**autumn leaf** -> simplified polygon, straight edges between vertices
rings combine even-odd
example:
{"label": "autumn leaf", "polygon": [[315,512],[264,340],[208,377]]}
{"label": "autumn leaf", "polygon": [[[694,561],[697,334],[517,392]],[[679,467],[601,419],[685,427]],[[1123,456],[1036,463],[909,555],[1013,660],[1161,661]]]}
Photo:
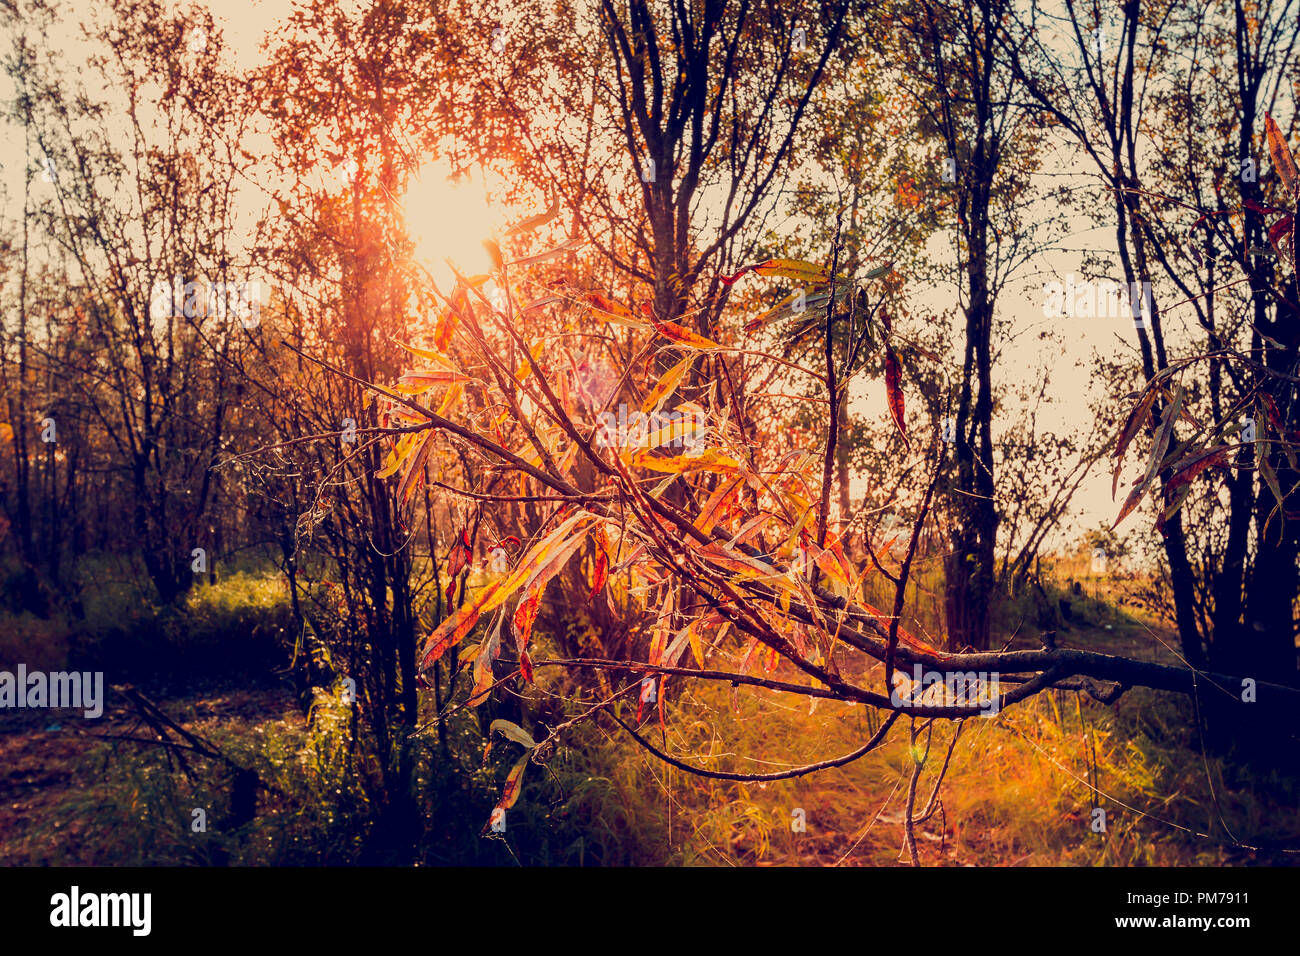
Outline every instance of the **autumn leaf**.
{"label": "autumn leaf", "polygon": [[1166,408],[1156,435],[1151,457],[1145,475],[1135,486],[1126,500],[1112,528],[1116,527],[1137,507],[1158,471],[1166,451],[1185,396],[1185,389],[1179,385],[1173,398]]}
{"label": "autumn leaf", "polygon": [[517,801],[522,789],[522,778],[530,757],[530,753],[525,753],[509,772],[500,800],[497,805],[500,809],[510,809]]}
{"label": "autumn leaf", "polygon": [[1300,176],[1292,153],[1278,126],[1270,114],[1266,113],[1265,124],[1267,142],[1272,163],[1290,199],[1294,202],[1300,192]]}
{"label": "autumn leaf", "polygon": [[694,522],[695,527],[705,534],[709,534],[723,512],[726,501],[743,481],[740,477],[731,480],[721,482],[708,499]]}
{"label": "autumn leaf", "polygon": [[531,749],[524,753],[512,768],[507,776],[501,795],[480,835],[484,835],[491,831],[493,823],[497,816],[497,811],[505,811],[513,807],[517,801],[522,791],[522,780],[531,756]]}
{"label": "autumn leaf", "polygon": [[537,746],[536,741],[521,727],[517,724],[505,719],[496,719],[491,724],[489,730],[489,736],[494,733],[498,733],[530,749]]}
{"label": "autumn leaf", "polygon": [[534,623],[539,612],[541,596],[547,584],[562,568],[586,537],[582,534],[577,534],[557,548],[553,556],[533,573],[524,586],[524,595],[516,609],[513,621],[516,644],[521,652],[526,650]]}
{"label": "autumn leaf", "polygon": [[1225,445],[1218,445],[1188,457],[1172,466],[1173,472],[1165,486],[1166,494],[1170,493],[1183,485],[1188,484],[1207,468],[1214,466],[1220,466],[1225,463],[1229,446]]}
{"label": "autumn leaf", "polygon": [[743,267],[731,276],[720,276],[720,281],[725,285],[730,286],[751,271],[766,277],[774,276],[788,278],[812,284],[827,284],[830,280],[829,272],[823,266],[802,260],[780,259],[771,259],[763,262]]}
{"label": "autumn leaf", "polygon": [[388,478],[398,471],[420,436],[420,433],[409,433],[400,438],[389,452],[380,471],[375,474],[377,478]]}
{"label": "autumn leaf", "polygon": [[583,241],[578,237],[574,237],[549,250],[515,260],[508,263],[511,267],[531,265],[552,259],[579,248],[583,245]]}
{"label": "autumn leaf", "polygon": [[500,622],[490,635],[481,642],[480,649],[474,663],[474,671],[475,683],[467,702],[472,707],[477,707],[487,700],[494,681],[493,665],[499,654],[500,646]]}
{"label": "autumn leaf", "polygon": [[510,236],[519,235],[532,230],[552,220],[558,215],[560,209],[558,195],[552,201],[548,209],[544,212],[525,219],[506,230],[505,235]]}
{"label": "autumn leaf", "polygon": [[638,453],[633,458],[634,465],[667,474],[682,474],[694,471],[704,471],[718,473],[733,473],[739,469],[740,462],[713,449],[706,449],[703,453],[666,457],[652,455],[649,449]]}
{"label": "autumn leaf", "polygon": [[901,376],[899,363],[893,348],[887,345],[885,357],[885,379],[888,407],[895,424],[906,445],[910,448],[910,443],[906,434],[904,396],[901,386]]}
{"label": "autumn leaf", "polygon": [[695,333],[674,322],[651,319],[653,326],[658,333],[674,341],[676,344],[691,348],[703,350],[713,350],[722,349],[721,345]]}
{"label": "autumn leaf", "polygon": [[605,321],[609,321],[635,328],[645,328],[648,324],[639,318],[628,308],[596,292],[590,292],[583,297],[583,301],[595,312],[602,313]]}
{"label": "autumn leaf", "polygon": [[448,307],[441,310],[435,326],[434,339],[436,346],[440,349],[445,351],[450,345],[456,328],[460,320],[460,316],[456,309]]}
{"label": "autumn leaf", "polygon": [[471,601],[463,605],[441,622],[429,636],[425,644],[420,667],[421,671],[426,671],[450,649],[460,643],[474,627],[489,601],[501,592],[501,582],[497,582],[484,589]]}
{"label": "autumn leaf", "polygon": [[598,526],[593,533],[592,537],[595,544],[595,561],[593,569],[593,581],[591,590],[588,596],[588,602],[592,601],[605,585],[608,576],[609,554],[610,544],[604,527]]}
{"label": "autumn leaf", "polygon": [[410,462],[399,483],[397,491],[397,498],[403,505],[409,501],[411,495],[423,479],[425,464],[432,450],[435,434],[431,431],[421,433],[417,450],[411,458]]}
{"label": "autumn leaf", "polygon": [[648,413],[658,411],[662,405],[676,389],[690,368],[695,358],[694,354],[687,357],[674,364],[660,379],[642,407],[642,411]]}
{"label": "autumn leaf", "polygon": [[1116,493],[1121,472],[1125,451],[1146,420],[1159,390],[1153,387],[1148,387],[1138,403],[1131,412],[1119,436],[1113,456],[1116,460],[1112,486],[1112,499]]}

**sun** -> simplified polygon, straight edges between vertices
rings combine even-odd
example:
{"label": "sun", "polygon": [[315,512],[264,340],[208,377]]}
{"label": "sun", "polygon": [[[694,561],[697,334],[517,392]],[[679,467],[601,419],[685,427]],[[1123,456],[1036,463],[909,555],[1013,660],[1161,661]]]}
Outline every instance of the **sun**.
{"label": "sun", "polygon": [[492,205],[481,170],[473,170],[458,178],[454,177],[450,166],[442,161],[430,161],[421,166],[408,183],[403,205],[404,221],[408,236],[414,242],[416,260],[428,269],[440,291],[449,292],[455,281],[453,272],[445,260],[449,260],[466,276],[492,271],[492,261],[482,242],[499,235],[504,225],[502,211]]}

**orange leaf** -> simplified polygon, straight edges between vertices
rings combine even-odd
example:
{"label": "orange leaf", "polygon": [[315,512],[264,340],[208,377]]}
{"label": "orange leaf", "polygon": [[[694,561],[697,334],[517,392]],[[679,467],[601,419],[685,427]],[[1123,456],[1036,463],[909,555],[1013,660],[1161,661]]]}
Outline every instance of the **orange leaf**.
{"label": "orange leaf", "polygon": [[1266,113],[1266,136],[1272,162],[1290,198],[1294,200],[1300,192],[1300,176],[1292,153],[1278,126],[1270,114]]}
{"label": "orange leaf", "polygon": [[607,535],[603,527],[598,527],[593,536],[596,544],[595,562],[593,570],[593,583],[588,599],[590,603],[604,586],[608,577],[609,549],[609,543]]}
{"label": "orange leaf", "polygon": [[427,670],[451,648],[459,644],[475,625],[488,601],[499,591],[501,586],[499,582],[483,590],[474,600],[463,605],[440,623],[427,639],[421,662],[421,671]]}
{"label": "orange leaf", "polygon": [[657,332],[678,344],[693,348],[704,350],[713,350],[723,348],[719,344],[690,331],[677,323],[652,319],[652,324]]}

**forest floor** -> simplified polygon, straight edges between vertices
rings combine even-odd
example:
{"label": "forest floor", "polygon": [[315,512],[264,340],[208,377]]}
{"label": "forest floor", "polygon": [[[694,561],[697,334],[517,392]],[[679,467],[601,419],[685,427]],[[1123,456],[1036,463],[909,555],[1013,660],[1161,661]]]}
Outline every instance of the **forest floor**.
{"label": "forest floor", "polygon": [[[1300,853],[1257,848],[1279,843],[1300,849],[1300,785],[1294,777],[1249,772],[1202,751],[1189,701],[1135,689],[1109,708],[1069,691],[1052,691],[988,719],[970,719],[947,760],[955,724],[921,725],[914,740],[900,720],[885,745],[852,764],[796,779],[757,784],[707,780],[668,766],[636,745],[614,725],[585,728],[555,762],[559,773],[531,775],[520,803],[529,808],[528,826],[566,830],[563,856],[529,856],[520,845],[499,853],[502,862],[620,862],[671,865],[896,865],[907,862],[903,823],[915,755],[923,759],[915,807],[934,811],[915,827],[918,855],[924,865],[1053,865],[1294,864]],[[223,849],[184,850],[195,787],[185,782],[185,768],[154,745],[91,738],[151,736],[127,703],[114,694],[101,718],[87,722],[79,712],[10,710],[0,714],[0,865],[99,864],[130,862],[249,862]],[[651,718],[642,731],[681,760],[743,772],[771,771],[852,752],[873,732],[880,718],[861,707],[808,702],[765,691],[707,684],[670,687],[664,730]],[[309,725],[287,685],[231,678],[140,687],[186,730],[243,754],[259,753],[286,767],[283,782],[309,772]],[[1058,645],[1175,662],[1171,632],[1148,617],[1092,599],[1075,603],[1074,619],[1058,631]],[[473,845],[493,799],[505,770],[487,768],[450,823]],[[354,844],[348,835],[333,840],[323,862],[349,862]],[[298,829],[342,826],[331,809],[297,821]],[[292,823],[267,799],[260,823],[271,829]],[[475,725],[463,746],[473,767],[482,763]],[[306,784],[293,800],[318,803],[313,787],[336,787],[332,780]],[[1015,627],[1014,647],[1035,647],[1038,639]],[[945,762],[942,787],[930,798]]]}
{"label": "forest floor", "polygon": [[[102,812],[120,796],[105,784],[99,738],[151,736],[132,707],[118,695],[110,695],[102,717],[89,722],[80,709],[11,710],[0,713],[0,865],[113,865],[101,840],[105,823]],[[271,723],[301,731],[306,723],[289,689],[281,687],[253,687],[233,680],[225,686],[211,684],[191,689],[150,688],[166,712],[192,715],[177,722],[188,731],[202,735],[209,727],[240,725],[250,728]],[[155,745],[113,741],[115,760],[130,760],[142,750],[160,751]]]}

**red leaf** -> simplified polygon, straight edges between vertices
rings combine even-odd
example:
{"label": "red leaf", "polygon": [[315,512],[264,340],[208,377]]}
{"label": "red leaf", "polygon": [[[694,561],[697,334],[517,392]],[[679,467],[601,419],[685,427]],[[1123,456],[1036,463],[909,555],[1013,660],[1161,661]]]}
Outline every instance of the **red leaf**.
{"label": "red leaf", "polygon": [[588,602],[592,601],[605,585],[608,575],[608,564],[607,541],[604,530],[600,529],[596,535],[596,549],[592,588],[588,597]]}
{"label": "red leaf", "polygon": [[658,333],[680,344],[703,350],[710,350],[722,348],[719,344],[697,334],[674,322],[651,319],[652,323]]}
{"label": "red leaf", "polygon": [[516,641],[519,645],[521,653],[526,649],[531,633],[532,628],[538,615],[540,607],[541,589],[531,591],[524,600],[520,601],[516,609],[513,620],[516,634]]}
{"label": "red leaf", "polygon": [[905,427],[905,410],[904,397],[901,386],[901,373],[898,359],[892,347],[886,346],[886,362],[885,373],[887,397],[889,410],[898,430],[904,441],[910,447]]}
{"label": "red leaf", "polygon": [[525,681],[530,684],[535,683],[533,664],[526,650],[521,650],[520,655],[520,663],[521,673]]}

